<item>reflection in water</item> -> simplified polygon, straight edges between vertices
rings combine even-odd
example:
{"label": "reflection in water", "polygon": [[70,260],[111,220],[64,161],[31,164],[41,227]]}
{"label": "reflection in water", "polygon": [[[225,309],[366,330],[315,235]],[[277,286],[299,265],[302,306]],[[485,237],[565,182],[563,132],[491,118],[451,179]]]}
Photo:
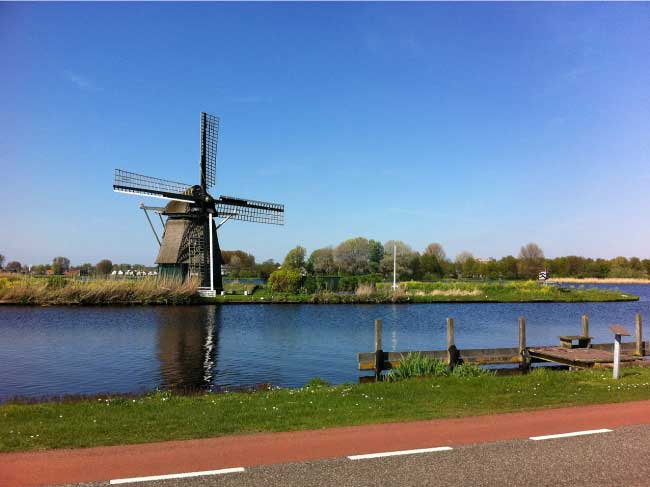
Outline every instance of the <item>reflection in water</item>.
{"label": "reflection in water", "polygon": [[219,308],[215,306],[203,306],[199,307],[171,307],[156,315],[159,321],[158,344],[158,358],[160,362],[161,380],[161,388],[186,391],[211,389],[213,380],[213,372],[216,360],[219,331]]}

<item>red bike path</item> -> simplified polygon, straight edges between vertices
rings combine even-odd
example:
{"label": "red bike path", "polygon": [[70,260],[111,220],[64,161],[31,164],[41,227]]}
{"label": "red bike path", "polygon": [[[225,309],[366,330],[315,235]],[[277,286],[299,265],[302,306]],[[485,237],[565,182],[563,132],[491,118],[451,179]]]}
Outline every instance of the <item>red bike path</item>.
{"label": "red bike path", "polygon": [[251,434],[204,439],[104,447],[0,454],[0,485],[4,487],[30,487],[168,474],[323,459],[370,453],[444,446],[455,446],[595,429],[613,428],[650,423],[650,401],[634,402],[596,405],[513,413],[399,423],[389,423],[293,432]]}

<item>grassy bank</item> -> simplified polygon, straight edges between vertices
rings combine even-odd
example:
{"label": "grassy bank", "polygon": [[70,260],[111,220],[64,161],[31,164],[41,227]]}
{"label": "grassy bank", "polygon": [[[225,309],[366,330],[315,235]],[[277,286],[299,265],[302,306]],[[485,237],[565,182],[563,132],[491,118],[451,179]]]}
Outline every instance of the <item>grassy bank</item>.
{"label": "grassy bank", "polygon": [[553,278],[552,281],[560,283],[585,284],[650,284],[650,279],[636,278]]}
{"label": "grassy bank", "polygon": [[0,407],[0,452],[71,447],[86,447],[208,437],[266,431],[285,431],[351,425],[465,416],[537,409],[541,408],[650,399],[650,370],[645,368],[624,368],[620,381],[612,381],[610,371],[591,371],[569,372],[538,370],[528,375],[503,377],[487,376],[472,378],[445,377],[329,387],[321,386],[242,393],[205,394],[193,396],[178,396],[167,393],[159,393],[138,397],[111,397],[32,404],[5,404]]}
{"label": "grassy bank", "polygon": [[345,293],[322,292],[311,294],[272,293],[268,288],[259,288],[251,295],[234,295],[216,296],[215,301],[222,303],[304,303],[327,304],[366,303],[423,303],[446,302],[600,302],[617,301],[631,301],[638,300],[637,296],[628,295],[615,290],[608,290],[592,288],[563,288],[552,286],[544,286],[532,281],[505,281],[493,283],[473,282],[403,282],[397,291],[392,290],[389,283],[380,283],[375,286],[360,286],[355,293]]}
{"label": "grassy bank", "polygon": [[79,281],[58,276],[52,276],[45,278],[16,277],[0,277],[0,303],[51,305],[136,304],[184,304],[196,301],[197,282],[191,281],[182,282],[170,279],[147,278],[135,280],[121,280],[101,279],[90,281]]}
{"label": "grassy bank", "polygon": [[98,279],[89,281],[80,281],[60,276],[37,278],[26,276],[0,277],[0,304],[55,305],[155,304],[226,303],[303,303],[326,304],[367,303],[423,303],[446,302],[599,302],[639,300],[637,296],[627,295],[618,291],[592,288],[544,286],[532,281],[476,282],[403,282],[397,291],[393,291],[389,283],[379,283],[375,285],[360,285],[355,292],[347,293],[324,292],[295,294],[272,292],[268,287],[251,284],[228,283],[225,287],[226,295],[202,300],[196,295],[197,285],[195,281],[182,282],[170,279],[148,278],[133,280]]}

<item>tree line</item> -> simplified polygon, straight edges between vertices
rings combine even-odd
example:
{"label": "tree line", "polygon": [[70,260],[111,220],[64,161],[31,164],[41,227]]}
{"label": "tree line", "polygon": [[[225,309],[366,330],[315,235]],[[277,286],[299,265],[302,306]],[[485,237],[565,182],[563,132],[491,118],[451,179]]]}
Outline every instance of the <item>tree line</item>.
{"label": "tree line", "polygon": [[38,264],[30,266],[22,264],[18,261],[13,260],[4,265],[5,257],[0,253],[0,269],[7,272],[40,275],[52,274],[57,275],[62,275],[72,273],[83,275],[107,275],[114,271],[125,271],[129,270],[138,271],[149,271],[157,268],[140,264],[132,264],[124,263],[114,265],[110,259],[103,259],[94,265],[90,263],[84,263],[80,265],[71,265],[70,259],[66,257],[60,256],[54,257],[51,264]]}
{"label": "tree line", "polygon": [[[461,252],[453,258],[448,257],[441,243],[431,243],[419,252],[403,241],[391,240],[383,243],[362,237],[357,237],[343,241],[337,245],[315,249],[308,256],[305,247],[299,245],[289,251],[281,264],[270,259],[258,264],[253,255],[242,250],[222,251],[227,277],[256,277],[267,278],[279,268],[299,270],[302,274],[354,276],[373,274],[389,280],[392,276],[394,249],[396,254],[397,277],[401,280],[434,280],[444,278],[535,279],[541,270],[547,270],[552,277],[641,278],[650,278],[650,259],[618,257],[610,259],[569,256],[546,258],[542,249],[535,242],[522,246],[517,256],[509,255],[498,259],[477,257],[467,251]],[[73,267],[67,257],[57,256],[48,264],[26,266],[15,260],[5,264],[5,256],[0,253],[0,268],[6,271],[38,274],[64,274],[70,271],[78,271],[83,275],[105,275],[121,270],[149,271],[156,268],[139,264],[114,264],[110,259],[103,259],[96,264],[86,263]]]}
{"label": "tree line", "polygon": [[318,275],[355,275],[378,274],[387,279],[392,277],[395,256],[397,277],[401,280],[434,280],[443,278],[536,279],[540,271],[545,270],[553,277],[650,278],[650,259],[618,257],[611,259],[596,259],[577,256],[565,256],[553,258],[546,258],[540,246],[534,243],[523,244],[517,256],[509,255],[499,259],[489,258],[478,258],[468,251],[461,252],[453,258],[449,258],[440,243],[431,243],[420,253],[404,242],[397,240],[390,240],[384,243],[362,237],[357,237],[343,241],[337,245],[314,250],[308,257],[305,247],[298,246],[290,250],[283,261],[282,269],[301,269],[304,273]]}

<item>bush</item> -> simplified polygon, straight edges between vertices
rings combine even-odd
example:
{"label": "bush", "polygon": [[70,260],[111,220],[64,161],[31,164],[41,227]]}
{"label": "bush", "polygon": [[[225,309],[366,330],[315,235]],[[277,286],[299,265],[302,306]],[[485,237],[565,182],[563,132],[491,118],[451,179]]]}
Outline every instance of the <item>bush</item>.
{"label": "bush", "polygon": [[302,281],[302,277],[300,271],[292,269],[280,269],[275,271],[269,276],[268,283],[269,286],[272,291],[276,292],[297,293],[300,289]]}
{"label": "bush", "polygon": [[344,291],[355,291],[358,286],[358,278],[355,276],[344,276],[339,282],[339,290]]}
{"label": "bush", "polygon": [[339,290],[339,282],[341,278],[337,276],[309,276],[304,279],[303,284],[305,291],[309,294],[313,294],[317,292],[322,292],[327,291],[334,292]]}

